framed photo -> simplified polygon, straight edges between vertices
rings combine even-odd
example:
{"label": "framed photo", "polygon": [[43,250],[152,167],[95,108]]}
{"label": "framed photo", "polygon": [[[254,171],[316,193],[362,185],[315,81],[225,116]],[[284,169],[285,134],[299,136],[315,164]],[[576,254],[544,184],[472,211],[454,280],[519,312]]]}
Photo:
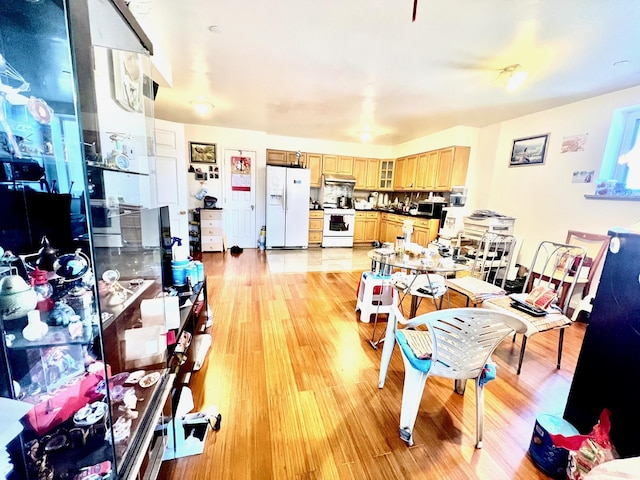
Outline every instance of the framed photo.
{"label": "framed photo", "polygon": [[514,140],[511,155],[509,166],[519,166],[544,164],[549,135],[548,133],[543,135],[534,136]]}
{"label": "framed photo", "polygon": [[190,150],[190,163],[210,163],[215,164],[217,163],[216,150],[216,144],[203,143],[197,142],[189,142]]}

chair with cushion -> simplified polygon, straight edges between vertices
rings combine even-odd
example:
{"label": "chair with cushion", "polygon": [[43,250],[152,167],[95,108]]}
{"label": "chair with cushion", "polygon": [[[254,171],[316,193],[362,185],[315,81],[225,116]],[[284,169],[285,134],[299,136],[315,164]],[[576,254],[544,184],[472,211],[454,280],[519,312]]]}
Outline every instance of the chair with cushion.
{"label": "chair with cushion", "polygon": [[[508,314],[481,308],[456,308],[436,311],[419,316],[408,322],[405,329],[396,331],[396,337],[401,350],[405,368],[405,372],[400,419],[400,436],[409,446],[413,445],[413,431],[427,377],[432,375],[455,379],[455,392],[463,395],[467,379],[474,379],[476,384],[476,448],[482,448],[483,438],[484,394],[484,386],[487,381],[495,377],[495,367],[490,361],[490,355],[504,338],[515,331],[521,333],[525,331],[525,324],[516,317]],[[417,329],[422,326],[426,326],[428,331]]]}
{"label": "chair with cushion", "polygon": [[[580,275],[583,263],[587,255],[586,250],[579,246],[548,241],[542,241],[538,247],[534,256],[525,281],[522,299],[536,287],[545,287],[555,290],[555,299],[553,303],[547,310],[552,313],[558,313],[563,315],[556,315],[552,314],[538,317],[530,317],[527,330],[523,337],[519,358],[517,373],[520,374],[525,351],[528,338],[535,334],[553,330],[559,330],[559,337],[557,361],[557,368],[560,369],[564,335],[564,329],[571,325],[572,321],[567,317],[567,313],[573,292],[581,277]],[[513,339],[515,342],[516,334]]]}
{"label": "chair with cushion", "polygon": [[[417,275],[397,272],[393,274],[392,280],[396,293],[393,298],[393,304],[387,322],[385,334],[382,339],[384,343],[381,356],[379,378],[379,388],[383,388],[396,340],[395,334],[399,326],[404,326],[414,316],[421,301],[429,298],[433,303],[435,309],[441,308],[444,295],[447,291],[445,279],[442,275],[425,273]],[[408,309],[406,300],[411,301]]]}
{"label": "chair with cushion", "polygon": [[578,246],[584,248],[587,255],[583,264],[581,278],[578,283],[583,285],[581,298],[585,298],[589,294],[592,281],[595,275],[599,265],[608,247],[610,239],[609,235],[605,235],[569,230],[567,236],[565,243]]}
{"label": "chair with cushion", "polygon": [[498,295],[505,295],[504,285],[514,256],[517,252],[519,245],[513,235],[505,235],[487,232],[483,235],[474,254],[469,275],[448,279],[447,284],[448,288],[465,296],[467,307],[471,303],[473,307],[487,298]]}

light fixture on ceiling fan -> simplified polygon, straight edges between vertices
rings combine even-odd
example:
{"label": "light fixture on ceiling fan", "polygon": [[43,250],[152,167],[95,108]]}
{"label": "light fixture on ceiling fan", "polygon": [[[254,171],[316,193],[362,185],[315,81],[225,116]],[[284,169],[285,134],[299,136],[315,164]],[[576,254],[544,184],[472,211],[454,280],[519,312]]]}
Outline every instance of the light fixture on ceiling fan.
{"label": "light fixture on ceiling fan", "polygon": [[501,69],[498,77],[500,81],[506,89],[511,91],[515,90],[521,86],[528,77],[528,72],[524,70],[520,64],[513,64],[508,66]]}

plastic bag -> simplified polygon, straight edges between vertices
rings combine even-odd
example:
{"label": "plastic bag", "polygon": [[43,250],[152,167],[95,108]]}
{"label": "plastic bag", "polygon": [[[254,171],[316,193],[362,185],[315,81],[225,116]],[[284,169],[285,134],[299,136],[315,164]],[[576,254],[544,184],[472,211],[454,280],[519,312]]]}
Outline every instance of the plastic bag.
{"label": "plastic bag", "polygon": [[598,465],[617,458],[617,454],[609,439],[610,423],[610,412],[605,408],[601,414],[598,422],[593,428],[592,432],[587,435],[577,435],[569,437],[562,435],[551,435],[554,445],[569,450],[569,461],[567,467],[567,478],[571,480],[582,480],[588,472]]}

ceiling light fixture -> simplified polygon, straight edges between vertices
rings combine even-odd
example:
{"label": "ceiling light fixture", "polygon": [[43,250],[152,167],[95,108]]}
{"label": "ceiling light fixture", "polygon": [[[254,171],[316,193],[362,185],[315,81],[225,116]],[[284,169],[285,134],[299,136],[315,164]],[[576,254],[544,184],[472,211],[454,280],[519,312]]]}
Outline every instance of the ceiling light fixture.
{"label": "ceiling light fixture", "polygon": [[194,108],[198,114],[203,115],[207,114],[208,112],[214,108],[214,106],[212,103],[204,101],[205,100],[195,100],[190,102],[190,103]]}
{"label": "ceiling light fixture", "polygon": [[507,90],[513,91],[520,87],[528,77],[528,72],[524,70],[520,64],[512,64],[500,70],[499,77]]}
{"label": "ceiling light fixture", "polygon": [[359,132],[358,133],[360,139],[363,143],[367,143],[371,140],[372,136],[369,125],[365,125],[363,129]]}

